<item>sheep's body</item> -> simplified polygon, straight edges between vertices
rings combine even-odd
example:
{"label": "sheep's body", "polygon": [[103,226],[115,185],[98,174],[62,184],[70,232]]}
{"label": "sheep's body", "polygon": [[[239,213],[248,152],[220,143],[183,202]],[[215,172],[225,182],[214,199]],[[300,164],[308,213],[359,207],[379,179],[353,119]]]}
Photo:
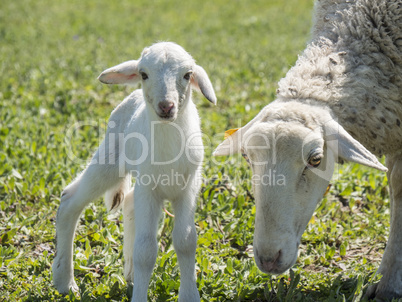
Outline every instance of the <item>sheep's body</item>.
{"label": "sheep's body", "polygon": [[316,2],[316,10],[312,41],[298,60],[296,64],[279,83],[278,100],[300,99],[313,100],[329,107],[342,126],[355,138],[376,155],[391,155],[402,151],[402,1],[373,1],[369,0],[347,1],[338,1],[322,0]]}
{"label": "sheep's body", "polygon": [[[334,162],[343,160],[355,162],[386,171],[373,154],[386,156],[391,203],[391,222],[390,237],[378,272],[383,275],[380,282],[370,288],[367,295],[379,300],[402,296],[402,162],[402,2],[398,0],[349,0],[318,0],[315,7],[315,23],[312,30],[312,40],[294,66],[280,82],[276,100],[267,106],[251,121],[218,146],[214,155],[226,155],[240,152],[249,159],[253,172],[253,184],[256,201],[256,212],[254,242],[255,261],[261,270],[268,273],[282,273],[295,263],[301,236],[318,203],[323,195],[334,170]],[[273,172],[282,176],[282,184],[263,183],[265,178]]]}
{"label": "sheep's body", "polygon": [[[100,146],[89,165],[81,175],[65,188],[62,195],[56,223],[57,245],[57,254],[53,266],[53,278],[56,288],[62,293],[79,290],[74,280],[72,259],[74,231],[80,214],[88,203],[105,193],[105,202],[109,210],[123,205],[125,274],[127,281],[134,281],[133,297],[131,301],[146,301],[148,285],[157,256],[157,227],[164,199],[171,201],[175,214],[175,224],[173,232],[173,243],[178,257],[181,273],[179,301],[200,301],[199,295],[196,285],[195,266],[196,232],[194,222],[196,199],[200,184],[201,165],[203,160],[203,149],[198,111],[191,99],[191,86],[201,90],[211,102],[216,103],[214,91],[206,73],[181,47],[172,43],[158,43],[143,51],[140,60],[126,62],[104,71],[99,78],[102,82],[110,84],[136,84],[142,76],[142,89],[136,90],[119,105],[111,114],[105,139]],[[135,188],[131,189],[131,175],[136,178]]]}

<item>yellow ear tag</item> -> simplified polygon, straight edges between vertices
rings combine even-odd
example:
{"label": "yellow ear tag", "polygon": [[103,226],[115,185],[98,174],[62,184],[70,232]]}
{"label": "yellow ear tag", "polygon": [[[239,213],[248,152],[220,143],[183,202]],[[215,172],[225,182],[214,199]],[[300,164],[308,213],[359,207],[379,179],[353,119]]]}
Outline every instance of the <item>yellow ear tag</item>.
{"label": "yellow ear tag", "polygon": [[234,129],[230,129],[226,131],[225,131],[224,135],[224,139],[226,139],[232,135],[237,131],[239,131],[237,130],[241,128],[236,128]]}
{"label": "yellow ear tag", "polygon": [[323,197],[326,196],[330,189],[332,185],[330,184],[329,184],[323,196]]}

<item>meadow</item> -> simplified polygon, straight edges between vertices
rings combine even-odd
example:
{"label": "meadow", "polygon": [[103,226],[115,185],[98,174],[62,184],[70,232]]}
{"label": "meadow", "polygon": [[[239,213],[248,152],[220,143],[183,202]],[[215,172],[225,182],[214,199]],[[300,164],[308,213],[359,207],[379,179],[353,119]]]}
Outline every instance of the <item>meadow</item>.
{"label": "meadow", "polygon": [[[360,301],[368,285],[376,281],[374,275],[384,249],[389,230],[389,200],[386,177],[383,173],[357,165],[339,165],[330,191],[320,203],[303,236],[299,258],[293,269],[280,276],[270,276],[259,271],[254,262],[252,251],[255,209],[248,165],[240,156],[213,159],[210,154],[222,139],[225,130],[238,127],[248,122],[267,104],[274,100],[278,81],[294,63],[309,39],[313,0],[233,0],[181,1],[177,0],[133,1],[77,0],[63,1],[3,0],[0,11],[0,301],[129,301],[132,292],[123,277],[122,241],[123,229],[121,212],[108,214],[101,199],[88,206],[81,215],[75,238],[75,276],[81,295],[60,295],[52,285],[51,266],[55,252],[55,221],[61,191],[85,166],[104,134],[109,114],[133,88],[103,85],[96,79],[101,71],[126,60],[138,58],[143,48],[157,41],[173,41],[183,46],[209,74],[218,98],[218,106],[212,106],[198,93],[193,94],[200,113],[205,140],[204,181],[198,199],[196,218],[198,244],[196,257],[197,281],[202,301]],[[149,301],[177,301],[179,274],[171,237],[174,218],[167,216],[161,221],[159,254],[149,289]],[[170,203],[166,203],[166,208],[171,211]]]}

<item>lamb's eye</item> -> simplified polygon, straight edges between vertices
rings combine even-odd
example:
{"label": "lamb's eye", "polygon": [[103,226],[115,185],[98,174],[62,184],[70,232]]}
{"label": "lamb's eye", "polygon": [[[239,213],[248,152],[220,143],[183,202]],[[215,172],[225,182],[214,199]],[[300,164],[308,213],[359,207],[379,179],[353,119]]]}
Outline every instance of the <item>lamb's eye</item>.
{"label": "lamb's eye", "polygon": [[140,74],[143,80],[147,80],[148,79],[148,75],[144,72],[141,72]]}
{"label": "lamb's eye", "polygon": [[186,80],[190,80],[192,73],[193,72],[187,72],[184,76],[183,78]]}
{"label": "lamb's eye", "polygon": [[317,156],[313,156],[309,159],[308,164],[310,166],[315,168],[319,166],[321,162],[322,156],[320,155],[315,155]]}

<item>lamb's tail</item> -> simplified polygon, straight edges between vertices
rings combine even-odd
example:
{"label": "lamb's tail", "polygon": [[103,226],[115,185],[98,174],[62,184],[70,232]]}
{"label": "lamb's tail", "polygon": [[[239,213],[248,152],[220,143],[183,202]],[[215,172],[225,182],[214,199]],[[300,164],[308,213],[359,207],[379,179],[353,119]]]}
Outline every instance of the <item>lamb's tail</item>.
{"label": "lamb's tail", "polygon": [[121,180],[118,184],[106,191],[104,198],[106,207],[108,211],[115,211],[121,208],[122,205],[127,197],[131,192],[130,193],[131,185],[131,174],[127,174],[124,178],[121,178]]}

